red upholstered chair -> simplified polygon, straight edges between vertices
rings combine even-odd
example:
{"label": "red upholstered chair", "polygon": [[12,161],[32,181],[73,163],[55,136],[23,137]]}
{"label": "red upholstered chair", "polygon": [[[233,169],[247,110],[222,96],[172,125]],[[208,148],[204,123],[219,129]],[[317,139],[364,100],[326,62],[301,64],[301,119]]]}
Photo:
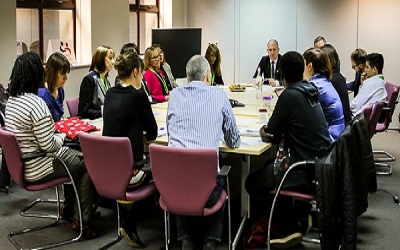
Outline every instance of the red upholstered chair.
{"label": "red upholstered chair", "polygon": [[[0,142],[11,177],[16,184],[28,191],[40,191],[52,188],[56,188],[56,199],[54,200],[38,198],[20,211],[21,216],[31,217],[50,218],[55,220],[50,224],[33,228],[28,228],[9,233],[8,238],[18,249],[23,249],[12,236],[28,233],[53,226],[57,225],[60,220],[60,205],[61,203],[58,186],[64,184],[72,184],[75,193],[79,211],[79,221],[82,222],[79,198],[75,184],[68,169],[60,158],[53,154],[48,153],[32,154],[22,154],[17,139],[13,134],[2,129],[0,129]],[[24,177],[24,162],[39,156],[43,156],[45,155],[56,158],[60,160],[69,176],[56,179],[40,184],[33,184],[25,182]],[[53,214],[36,212],[28,212],[29,209],[39,203],[39,202],[56,203],[57,207],[56,213]],[[80,223],[80,232],[78,236],[59,242],[48,244],[44,246],[35,247],[35,249],[41,249],[54,248],[54,247],[78,241],[82,235],[82,223]]]}
{"label": "red upholstered chair", "polygon": [[75,97],[77,98],[72,98],[66,99],[66,102],[67,106],[70,116],[70,117],[74,117],[78,115],[78,109],[79,101],[79,97]]}
{"label": "red upholstered chair", "polygon": [[117,238],[100,249],[105,249],[117,243],[122,237],[120,230],[120,215],[118,202],[125,203],[132,203],[141,200],[150,196],[156,192],[156,188],[153,182],[150,183],[137,189],[128,190],[129,182],[132,176],[133,166],[134,163],[130,141],[127,137],[112,137],[95,135],[83,132],[79,132],[79,139],[87,170],[99,195],[106,198],[117,200],[118,225]]}
{"label": "red upholstered chair", "polygon": [[381,117],[382,111],[385,105],[383,102],[374,102],[376,103],[372,103],[363,110],[364,117],[368,125],[369,133],[371,139],[376,132],[376,128],[379,118]]}
{"label": "red upholstered chair", "polygon": [[[385,104],[384,102],[374,102],[376,103],[372,103],[363,110],[364,117],[368,125],[370,139],[373,137],[376,132],[376,129],[378,121],[381,116],[382,112],[384,108]],[[390,175],[392,172],[392,167],[390,164],[382,162],[377,162],[376,158],[375,161],[376,173],[379,175]],[[378,152],[382,152],[384,151],[380,151]]]}
{"label": "red upholstered chair", "polygon": [[226,177],[227,189],[223,191],[219,200],[212,208],[206,208],[205,205],[216,185],[218,161],[218,155],[215,149],[195,148],[197,149],[171,147],[151,144],[149,148],[151,165],[154,182],[160,194],[159,204],[164,211],[165,227],[165,246],[167,250],[170,240],[170,226],[169,213],[190,216],[208,216],[220,210],[227,199],[228,201],[228,211],[229,249],[231,249],[231,221],[228,172],[231,166],[223,166],[220,171],[220,175]]}
{"label": "red upholstered chair", "polygon": [[[398,102],[399,90],[400,86],[398,84],[387,82],[385,86],[387,93],[387,102],[384,108],[383,108],[381,116],[376,126],[376,132],[383,132],[387,131],[392,120],[392,116],[394,112],[396,105]],[[392,166],[387,162],[395,162],[395,157],[388,152],[381,150],[373,150],[375,163],[380,163],[379,165],[388,167],[388,171],[379,173],[384,174],[390,175],[392,172]]]}

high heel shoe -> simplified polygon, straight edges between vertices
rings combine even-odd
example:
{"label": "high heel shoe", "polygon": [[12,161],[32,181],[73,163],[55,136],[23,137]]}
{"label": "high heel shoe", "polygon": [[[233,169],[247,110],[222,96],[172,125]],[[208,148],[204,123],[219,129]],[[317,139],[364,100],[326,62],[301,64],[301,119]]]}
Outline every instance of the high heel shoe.
{"label": "high heel shoe", "polygon": [[127,241],[130,246],[137,248],[144,248],[145,246],[143,242],[140,239],[136,231],[137,230],[130,230],[129,228],[125,227],[120,227],[120,232],[124,237]]}

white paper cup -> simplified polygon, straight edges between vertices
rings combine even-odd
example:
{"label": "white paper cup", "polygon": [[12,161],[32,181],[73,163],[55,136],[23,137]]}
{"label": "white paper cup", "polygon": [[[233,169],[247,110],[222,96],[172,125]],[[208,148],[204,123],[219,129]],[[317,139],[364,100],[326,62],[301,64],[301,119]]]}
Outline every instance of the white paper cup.
{"label": "white paper cup", "polygon": [[258,118],[259,123],[263,124],[267,124],[268,122],[268,113],[266,112],[260,112],[259,115],[259,120]]}

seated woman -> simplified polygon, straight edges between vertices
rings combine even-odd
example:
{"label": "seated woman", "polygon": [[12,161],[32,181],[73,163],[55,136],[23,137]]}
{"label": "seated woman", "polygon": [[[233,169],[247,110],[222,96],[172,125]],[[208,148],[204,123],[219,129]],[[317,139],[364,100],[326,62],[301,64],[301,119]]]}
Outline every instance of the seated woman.
{"label": "seated woman", "polygon": [[145,72],[143,76],[147,84],[147,86],[150,91],[153,98],[156,102],[164,102],[169,100],[169,93],[173,88],[167,84],[166,77],[163,72],[160,68],[161,64],[160,58],[159,49],[154,47],[150,47],[145,50],[144,67]]}
{"label": "seated woman", "polygon": [[[83,227],[83,236],[87,239],[95,238],[98,234],[91,226],[90,221],[93,215],[93,206],[96,196],[96,192],[86,169],[83,159],[78,151],[62,146],[65,138],[65,134],[55,133],[54,123],[49,110],[45,102],[37,95],[38,91],[38,87],[43,85],[44,81],[44,69],[39,55],[33,52],[29,52],[18,57],[14,65],[10,79],[10,86],[9,90],[10,96],[7,103],[5,129],[15,134],[20,146],[22,153],[55,152],[66,164],[76,183],[79,195],[82,211]],[[25,181],[38,184],[67,175],[63,167],[60,162],[50,157],[45,156],[41,156],[26,162],[24,176]],[[75,226],[79,217],[76,203],[75,208]]]}
{"label": "seated woman", "polygon": [[[115,67],[117,69],[120,80],[120,84],[113,87],[108,91],[105,98],[103,116],[103,135],[107,136],[122,137],[128,137],[131,143],[132,151],[135,164],[144,159],[143,138],[143,134],[148,141],[156,138],[158,129],[156,121],[151,108],[149,100],[146,95],[141,89],[141,85],[143,68],[143,63],[137,54],[129,50],[126,53],[118,56],[116,60]],[[120,230],[130,245],[135,246],[144,246],[137,233],[135,215],[131,205],[119,204],[121,211],[121,228]],[[147,175],[142,170],[133,168],[133,176],[130,182],[131,187],[136,188],[148,182],[151,176]]]}
{"label": "seated woman", "polygon": [[158,49],[159,50],[160,58],[160,68],[163,72],[165,76],[168,76],[165,78],[168,85],[173,88],[179,87],[176,82],[175,78],[173,75],[172,70],[169,64],[167,63],[165,55],[163,50],[160,44],[153,44],[152,47],[154,47]]}
{"label": "seated woman", "polygon": [[48,59],[46,63],[45,70],[45,87],[38,89],[38,94],[46,103],[55,122],[60,121],[64,113],[64,109],[63,104],[65,96],[64,90],[64,86],[67,79],[68,79],[67,75],[70,71],[70,63],[64,55],[59,52],[54,52]]}
{"label": "seated woman", "polygon": [[104,102],[104,98],[108,89],[111,87],[110,83],[108,79],[108,74],[111,70],[114,65],[114,59],[115,55],[113,50],[109,47],[104,45],[98,47],[92,57],[92,62],[89,71],[90,71],[83,79],[80,87],[79,98],[78,114],[81,118],[90,119],[95,119],[101,117],[101,107]]}
{"label": "seated woman", "polygon": [[345,124],[349,124],[351,120],[351,114],[349,97],[345,78],[340,72],[340,61],[339,56],[336,50],[333,45],[329,44],[325,44],[322,48],[322,49],[327,55],[331,64],[332,68],[332,76],[330,80],[333,86],[337,92],[340,98],[342,104],[345,122]]}
{"label": "seated woman", "polygon": [[[319,155],[321,149],[330,145],[331,141],[321,105],[318,100],[318,90],[315,85],[303,80],[304,58],[297,52],[287,52],[280,60],[280,70],[286,87],[278,99],[273,113],[267,124],[260,128],[260,134],[263,141],[277,143],[282,142],[282,135],[284,139],[283,146],[289,165],[298,161],[312,159]],[[300,242],[305,231],[298,227],[298,223],[303,216],[307,216],[307,210],[303,211],[299,208],[293,208],[290,202],[279,206],[274,213],[273,225],[275,230],[271,237],[271,245],[278,248],[287,248]],[[270,210],[273,197],[268,195],[269,191],[274,190],[280,183],[282,176],[278,174],[285,171],[281,165],[274,167],[274,159],[265,162],[265,166],[251,173],[247,178],[245,184],[246,190],[254,202],[258,202],[256,207],[264,213]],[[313,171],[308,171],[300,168],[290,172],[282,188],[302,192],[312,192],[314,189],[312,185]],[[285,202],[282,197],[278,202]]]}
{"label": "seated woman", "polygon": [[[122,47],[120,51],[120,54],[124,54],[128,52],[131,52],[136,54],[139,55],[139,51],[137,45],[133,43],[125,43]],[[151,95],[150,91],[147,86],[147,84],[144,79],[143,77],[141,83],[141,88],[146,94],[151,104],[155,104],[156,102]],[[115,85],[120,84],[121,81],[118,75],[117,75],[115,79]]]}
{"label": "seated woman", "polygon": [[330,136],[334,142],[345,128],[345,123],[342,103],[338,94],[329,79],[332,77],[332,68],[330,62],[326,53],[319,49],[312,48],[305,51],[303,55],[305,61],[304,76],[307,80],[313,83],[318,87],[319,95],[319,101],[324,112],[325,118],[328,124]]}
{"label": "seated woman", "polygon": [[221,57],[219,49],[217,45],[218,44],[209,44],[208,48],[207,48],[205,56],[208,61],[210,65],[212,76],[211,82],[211,86],[221,85],[225,85],[224,84],[222,77],[221,68],[220,66],[221,62]]}

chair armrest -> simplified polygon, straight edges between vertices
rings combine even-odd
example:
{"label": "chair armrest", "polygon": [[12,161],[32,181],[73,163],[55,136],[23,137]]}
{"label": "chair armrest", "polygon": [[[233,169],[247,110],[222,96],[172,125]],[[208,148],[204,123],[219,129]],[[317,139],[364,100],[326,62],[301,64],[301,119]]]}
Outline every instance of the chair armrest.
{"label": "chair armrest", "polygon": [[21,158],[24,161],[30,160],[41,156],[45,156],[49,153],[45,152],[38,152],[34,153],[27,153],[22,155]]}
{"label": "chair armrest", "polygon": [[225,165],[221,167],[219,174],[219,176],[226,176],[224,177],[228,176],[229,172],[231,168],[231,166],[227,165]]}

